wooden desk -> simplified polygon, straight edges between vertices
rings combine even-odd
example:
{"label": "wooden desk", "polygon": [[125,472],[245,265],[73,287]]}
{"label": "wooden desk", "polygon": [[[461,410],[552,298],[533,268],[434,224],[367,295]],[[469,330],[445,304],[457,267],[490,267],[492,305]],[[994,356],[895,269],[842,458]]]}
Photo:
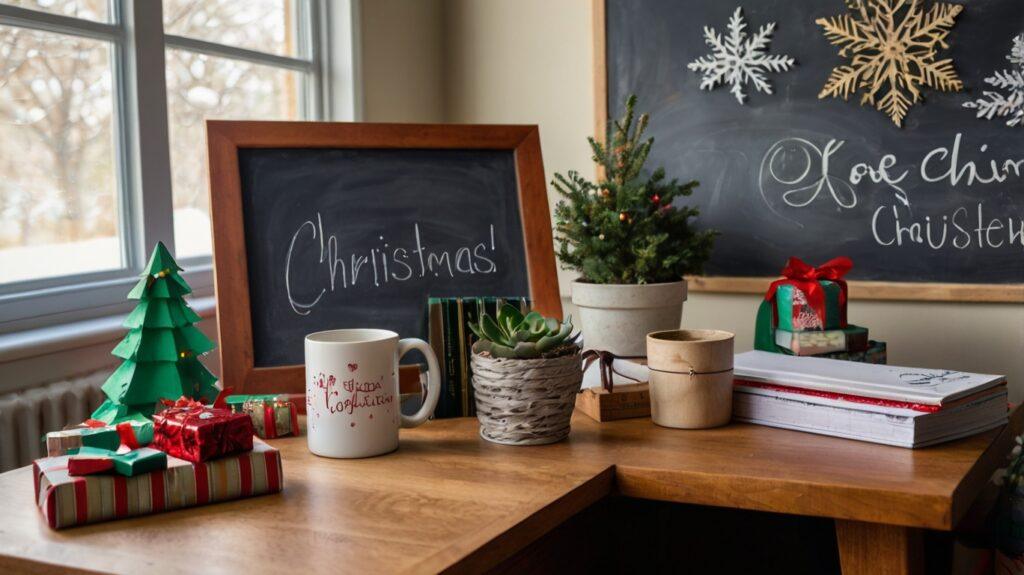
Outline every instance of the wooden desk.
{"label": "wooden desk", "polygon": [[920,565],[919,529],[952,530],[1006,454],[1023,421],[1018,409],[1007,427],[942,446],[914,451],[744,424],[703,431],[660,429],[644,418],[599,424],[577,413],[569,441],[550,446],[514,447],[491,444],[479,439],[476,419],[440,420],[402,433],[401,448],[395,454],[364,460],[321,459],[307,452],[304,437],[275,440],[284,457],[285,487],[284,493],[54,532],[46,526],[33,502],[30,468],[0,474],[0,572],[65,572],[69,570],[175,572],[193,567],[204,572],[477,572],[499,564],[578,512],[614,492],[640,498],[835,518],[843,573],[908,573]]}

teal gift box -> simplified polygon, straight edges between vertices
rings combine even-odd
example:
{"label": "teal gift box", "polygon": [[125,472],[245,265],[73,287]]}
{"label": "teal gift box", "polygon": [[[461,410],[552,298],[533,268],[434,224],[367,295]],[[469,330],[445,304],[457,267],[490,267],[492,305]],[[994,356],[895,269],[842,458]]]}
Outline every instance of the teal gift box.
{"label": "teal gift box", "polygon": [[69,450],[68,454],[73,458],[81,458],[110,460],[112,469],[119,475],[131,477],[154,471],[162,470],[167,468],[167,456],[165,452],[146,447],[130,451],[126,453],[119,453],[109,450],[91,447],[82,447]]}
{"label": "teal gift box", "polygon": [[45,440],[47,455],[51,457],[64,455],[71,449],[83,447],[91,447],[109,450],[117,450],[121,442],[120,436],[114,427],[105,427],[101,428],[79,428],[46,433]]}
{"label": "teal gift box", "polygon": [[824,295],[825,307],[824,319],[808,304],[807,297],[801,289],[791,284],[784,284],[778,286],[775,298],[778,321],[776,328],[793,332],[812,330],[830,330],[842,328],[842,318],[845,314],[842,306],[846,303],[841,301],[842,288],[839,284],[830,280],[818,280]]}

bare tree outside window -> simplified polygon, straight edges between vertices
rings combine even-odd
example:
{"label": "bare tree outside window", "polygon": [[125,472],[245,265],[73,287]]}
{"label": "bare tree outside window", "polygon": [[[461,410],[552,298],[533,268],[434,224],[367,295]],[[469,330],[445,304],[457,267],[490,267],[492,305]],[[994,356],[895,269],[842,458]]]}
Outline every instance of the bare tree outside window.
{"label": "bare tree outside window", "polygon": [[111,45],[102,41],[0,25],[0,174],[0,283],[74,273],[118,268],[122,265],[118,231],[118,189],[112,90]]}
{"label": "bare tree outside window", "polygon": [[[209,254],[211,252],[206,152],[205,145],[205,119],[248,119],[284,120],[299,118],[298,100],[303,79],[301,73],[243,61],[206,55],[179,49],[168,49],[166,54],[176,252],[181,257]],[[246,48],[290,56],[297,52],[294,39],[291,2],[286,0],[251,0],[244,2],[225,0],[164,0],[165,29],[170,33]]]}
{"label": "bare tree outside window", "polygon": [[[108,41],[0,24],[0,284],[123,268],[124,230],[120,229],[122,207],[118,137],[120,118],[116,116],[115,45]],[[204,123],[206,119],[298,119],[302,113],[299,104],[307,75],[303,72],[170,47],[165,51],[176,251],[178,258],[210,254],[206,152]],[[295,30],[295,0],[163,0],[165,33],[281,56],[299,56]],[[0,0],[4,4],[85,20],[107,22],[112,20],[108,0]]]}

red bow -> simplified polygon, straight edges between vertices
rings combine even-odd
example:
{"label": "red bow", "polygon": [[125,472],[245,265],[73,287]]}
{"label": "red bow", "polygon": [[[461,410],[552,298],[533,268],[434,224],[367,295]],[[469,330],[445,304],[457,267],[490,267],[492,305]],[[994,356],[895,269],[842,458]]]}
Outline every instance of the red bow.
{"label": "red bow", "polygon": [[161,399],[160,402],[165,406],[169,408],[203,408],[207,406],[202,402],[183,395],[175,401],[167,399]]}
{"label": "red bow", "polygon": [[814,267],[795,257],[790,258],[781,273],[784,277],[773,282],[766,293],[765,300],[774,300],[779,285],[792,285],[802,291],[806,297],[809,305],[816,313],[824,326],[826,313],[824,291],[820,284],[820,280],[829,280],[840,286],[839,306],[841,311],[840,326],[844,328],[847,324],[846,312],[847,288],[846,280],[842,279],[853,267],[852,260],[844,255],[828,261],[820,266]]}

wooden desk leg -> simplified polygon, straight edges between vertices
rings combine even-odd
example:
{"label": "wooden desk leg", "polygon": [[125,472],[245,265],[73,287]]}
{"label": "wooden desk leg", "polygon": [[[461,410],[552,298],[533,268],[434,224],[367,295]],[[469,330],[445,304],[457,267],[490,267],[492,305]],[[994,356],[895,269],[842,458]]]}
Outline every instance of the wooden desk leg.
{"label": "wooden desk leg", "polygon": [[923,573],[923,559],[922,534],[919,529],[905,527],[836,519],[835,524],[841,566],[843,575],[859,575],[863,574],[886,575],[915,575]]}

